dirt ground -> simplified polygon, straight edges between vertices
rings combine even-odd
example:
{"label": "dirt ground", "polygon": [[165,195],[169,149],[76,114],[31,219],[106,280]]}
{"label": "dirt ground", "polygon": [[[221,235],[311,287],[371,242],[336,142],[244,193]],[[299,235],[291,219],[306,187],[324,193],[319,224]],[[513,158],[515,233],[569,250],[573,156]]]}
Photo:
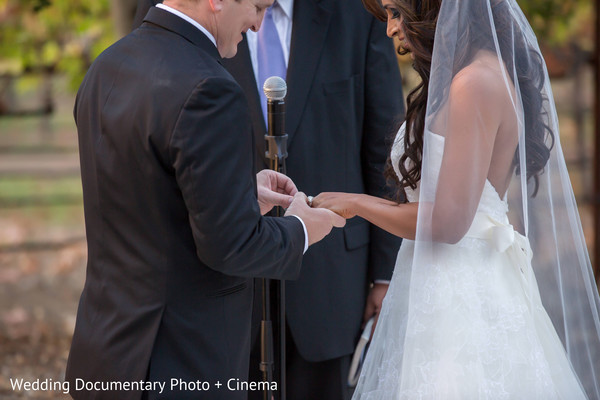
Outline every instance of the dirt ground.
{"label": "dirt ground", "polygon": [[58,391],[16,391],[12,389],[11,379],[63,381],[66,362],[75,321],[77,305],[85,277],[86,252],[76,135],[71,113],[73,93],[58,93],[59,108],[56,113],[46,120],[38,117],[18,118],[0,117],[0,399],[60,399],[69,397]]}
{"label": "dirt ground", "polygon": [[0,399],[57,399],[65,397],[54,391],[20,392],[13,391],[10,379],[22,378],[26,381],[33,381],[37,379],[51,379],[55,381],[62,381],[75,319],[76,308],[81,288],[83,284],[86,255],[86,247],[83,241],[57,250],[30,253],[10,253],[0,255],[0,303],[2,307],[0,314]]}
{"label": "dirt ground", "polygon": [[26,247],[34,248],[34,242],[27,238],[39,237],[43,232],[27,231],[25,220],[16,217],[8,218],[0,218],[0,235],[3,243],[16,243],[12,247],[5,245],[0,252],[0,399],[30,398],[35,399],[57,399],[65,397],[54,391],[16,392],[12,390],[10,379],[22,378],[31,381],[39,378],[62,381],[75,319],[77,304],[85,276],[86,248],[80,232],[71,244],[67,244],[72,233],[49,232],[46,225],[46,249],[22,251]]}

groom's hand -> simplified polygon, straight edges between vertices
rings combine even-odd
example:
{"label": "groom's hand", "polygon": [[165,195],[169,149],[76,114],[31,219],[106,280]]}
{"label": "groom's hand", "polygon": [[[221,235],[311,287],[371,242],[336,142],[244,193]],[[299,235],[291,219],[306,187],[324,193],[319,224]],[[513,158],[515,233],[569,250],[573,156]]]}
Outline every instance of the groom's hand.
{"label": "groom's hand", "polygon": [[285,216],[294,215],[301,218],[306,227],[308,236],[309,246],[323,239],[326,235],[330,233],[333,227],[344,227],[346,220],[328,209],[318,209],[309,207],[307,201],[307,197],[303,192],[298,192],[294,197],[293,201],[287,210]]}
{"label": "groom's hand", "polygon": [[261,170],[257,175],[257,187],[258,201],[261,214],[264,215],[268,212],[275,206],[280,206],[284,208],[287,208],[293,200],[293,197],[298,191],[292,180],[287,176],[272,170]]}

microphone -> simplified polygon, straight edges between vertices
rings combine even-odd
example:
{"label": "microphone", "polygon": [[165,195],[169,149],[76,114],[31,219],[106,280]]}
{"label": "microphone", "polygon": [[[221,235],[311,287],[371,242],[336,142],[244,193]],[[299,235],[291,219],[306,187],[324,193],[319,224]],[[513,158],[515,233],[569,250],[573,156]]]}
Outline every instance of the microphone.
{"label": "microphone", "polygon": [[283,100],[287,93],[287,86],[285,80],[277,76],[273,76],[264,81],[263,90],[267,99]]}
{"label": "microphone", "polygon": [[264,93],[267,99],[267,114],[268,136],[281,136],[285,135],[285,127],[284,123],[285,117],[285,103],[284,99],[287,93],[287,85],[284,79],[277,76],[271,76],[264,82],[263,89]]}
{"label": "microphone", "polygon": [[266,158],[271,160],[271,169],[285,174],[285,158],[287,158],[287,135],[285,132],[285,103],[284,99],[287,93],[287,85],[284,79],[277,76],[271,76],[264,82],[263,89],[264,93],[267,99],[267,122],[268,128],[266,137],[267,145]]}

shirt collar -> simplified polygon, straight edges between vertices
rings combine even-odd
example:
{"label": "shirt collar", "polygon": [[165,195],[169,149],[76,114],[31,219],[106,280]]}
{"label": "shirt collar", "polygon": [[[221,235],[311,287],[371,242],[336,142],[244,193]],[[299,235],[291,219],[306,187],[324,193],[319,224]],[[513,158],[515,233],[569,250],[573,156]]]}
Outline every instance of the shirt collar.
{"label": "shirt collar", "polygon": [[176,15],[193,25],[201,31],[210,39],[213,44],[217,47],[216,41],[213,35],[205,28],[199,23],[190,17],[180,11],[166,5],[160,3],[155,6],[162,9],[163,9]]}
{"label": "shirt collar", "polygon": [[292,20],[293,14],[293,10],[294,0],[277,0],[277,1],[279,5],[282,10],[290,20]]}

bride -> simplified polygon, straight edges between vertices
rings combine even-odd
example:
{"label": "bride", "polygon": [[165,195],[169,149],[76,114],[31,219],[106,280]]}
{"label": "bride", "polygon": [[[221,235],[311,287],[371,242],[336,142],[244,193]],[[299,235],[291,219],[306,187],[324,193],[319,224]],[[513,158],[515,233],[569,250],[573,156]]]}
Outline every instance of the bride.
{"label": "bride", "polygon": [[400,39],[399,53],[410,53],[422,82],[409,96],[406,122],[401,127],[392,148],[388,176],[396,176],[402,204],[361,194],[322,193],[313,200],[313,206],[328,208],[347,218],[359,216],[404,239],[393,276],[355,394],[354,399],[600,399],[600,330],[598,294],[560,144],[558,122],[546,68],[534,35],[515,0],[363,0],[368,10],[388,24],[387,33]]}

